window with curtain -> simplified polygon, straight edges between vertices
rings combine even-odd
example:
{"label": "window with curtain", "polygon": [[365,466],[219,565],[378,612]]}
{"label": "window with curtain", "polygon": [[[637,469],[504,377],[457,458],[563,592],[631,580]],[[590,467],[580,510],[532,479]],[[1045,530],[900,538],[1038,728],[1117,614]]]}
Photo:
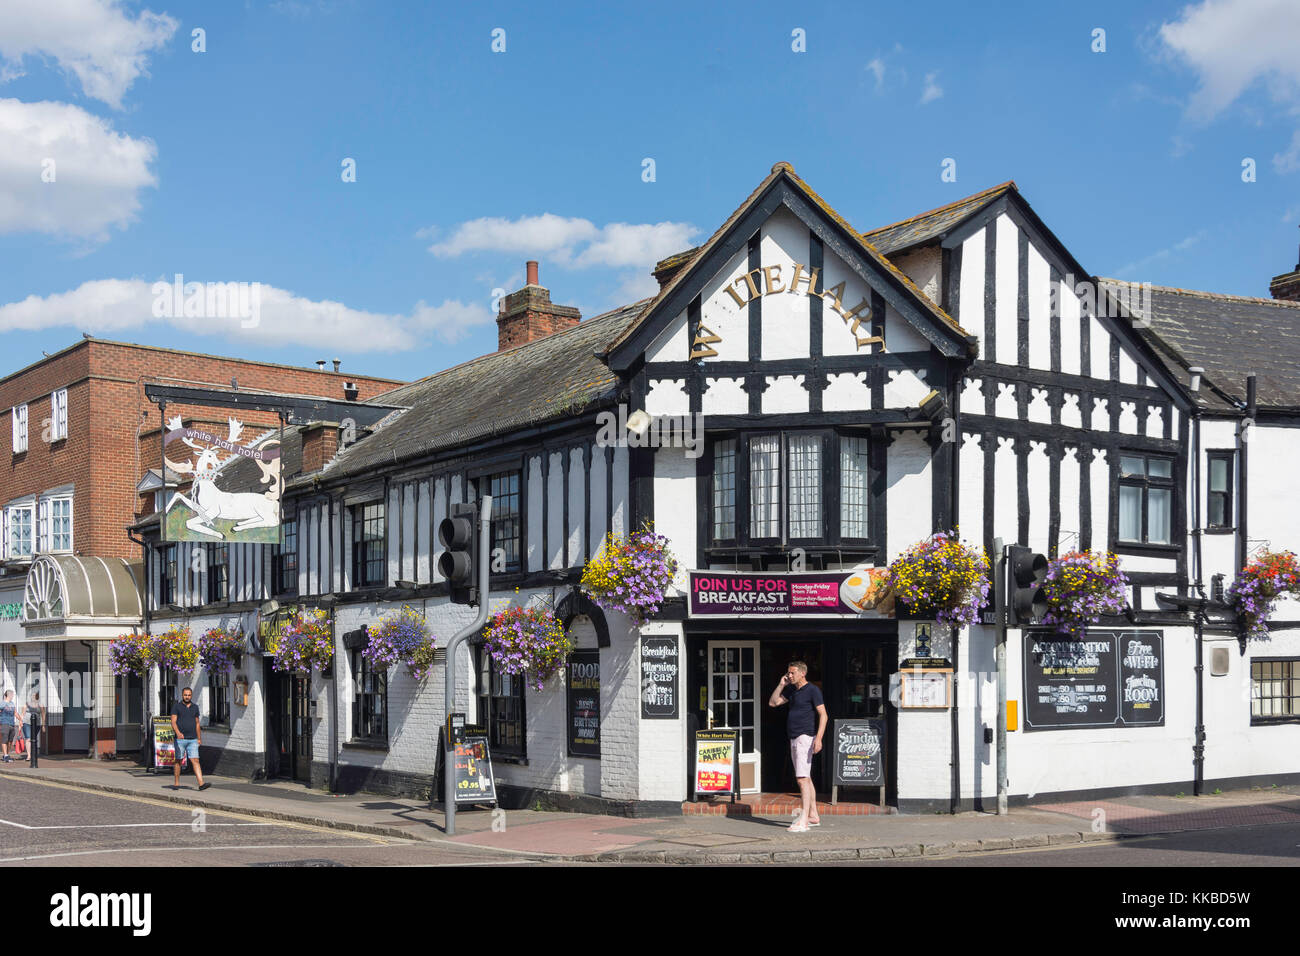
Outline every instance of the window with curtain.
{"label": "window with curtain", "polygon": [[866,539],[868,534],[869,474],[869,441],[866,437],[846,436],[840,439],[840,482],[841,534],[842,538],[853,538]]}
{"label": "window with curtain", "polygon": [[35,538],[35,505],[30,503],[7,506],[4,512],[5,530],[5,557],[11,560],[32,557]]}
{"label": "window with curtain", "polygon": [[749,478],[750,504],[749,538],[780,538],[781,473],[780,434],[753,437],[749,442],[750,473]]}
{"label": "window with curtain", "polygon": [[54,498],[43,499],[40,504],[40,521],[39,546],[41,551],[72,551],[72,515],[73,501],[71,497]]}
{"label": "window with curtain", "polygon": [[713,506],[713,541],[728,541],[736,539],[736,440],[729,439],[715,442],[713,448],[712,502]]}
{"label": "window with curtain", "polygon": [[1152,544],[1172,544],[1174,489],[1171,458],[1149,455],[1121,454],[1118,496],[1118,537],[1121,542]]}
{"label": "window with curtain", "polygon": [[1207,451],[1207,527],[1214,529],[1227,529],[1233,527],[1233,475],[1235,459],[1235,451]]}
{"label": "window with curtain", "polygon": [[822,507],[822,489],[823,481],[821,457],[823,437],[818,433],[803,435],[789,435],[786,440],[787,476],[787,537],[795,539],[821,538],[823,534]]}

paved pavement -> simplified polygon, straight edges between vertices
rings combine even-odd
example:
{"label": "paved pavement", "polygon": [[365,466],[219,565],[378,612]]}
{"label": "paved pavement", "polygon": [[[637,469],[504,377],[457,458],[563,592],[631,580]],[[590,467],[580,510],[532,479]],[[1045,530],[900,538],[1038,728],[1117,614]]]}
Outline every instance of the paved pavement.
{"label": "paved pavement", "polygon": [[[1191,797],[1139,797],[1016,808],[1004,817],[983,813],[916,815],[824,816],[822,825],[806,834],[787,833],[789,817],[699,815],[646,819],[555,812],[464,810],[457,813],[457,835],[444,835],[442,814],[419,801],[365,794],[332,795],[287,782],[260,782],[208,776],[214,787],[200,794],[192,776],[182,777],[182,790],[172,792],[170,774],[155,776],[126,761],[42,758],[40,768],[0,763],[0,783],[19,776],[28,780],[146,799],[192,812],[193,808],[353,835],[381,836],[384,849],[361,854],[367,862],[414,860],[419,843],[503,862],[741,863],[918,859],[1090,843],[1111,843],[1154,834],[1234,827],[1266,827],[1300,822],[1300,786]],[[13,818],[11,794],[0,792],[1,817]],[[254,830],[230,828],[241,836]]]}

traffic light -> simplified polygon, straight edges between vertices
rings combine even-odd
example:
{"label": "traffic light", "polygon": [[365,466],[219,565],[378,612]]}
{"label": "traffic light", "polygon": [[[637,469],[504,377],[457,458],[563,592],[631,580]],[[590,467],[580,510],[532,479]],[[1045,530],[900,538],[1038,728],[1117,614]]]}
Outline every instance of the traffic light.
{"label": "traffic light", "polygon": [[1043,586],[1047,570],[1047,558],[1027,547],[1012,545],[1007,550],[1007,604],[1010,614],[1010,623],[1021,626],[1039,623],[1047,610],[1046,592]]}
{"label": "traffic light", "polygon": [[446,549],[438,556],[438,570],[448,582],[451,603],[476,606],[479,600],[478,561],[478,505],[473,503],[451,505],[451,514],[439,523],[439,538]]}

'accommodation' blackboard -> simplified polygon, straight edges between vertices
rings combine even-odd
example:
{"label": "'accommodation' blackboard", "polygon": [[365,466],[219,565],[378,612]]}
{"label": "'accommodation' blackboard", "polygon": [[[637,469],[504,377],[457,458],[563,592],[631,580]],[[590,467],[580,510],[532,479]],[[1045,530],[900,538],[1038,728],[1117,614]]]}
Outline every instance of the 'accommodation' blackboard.
{"label": "'accommodation' blackboard", "polygon": [[1075,638],[1048,631],[1026,631],[1023,640],[1024,698],[1024,731],[1133,726],[1163,726],[1163,632],[1142,630],[1124,631],[1088,629]]}
{"label": "'accommodation' blackboard", "polygon": [[674,719],[678,717],[679,707],[679,679],[680,667],[677,637],[643,636],[641,640],[641,719]]}
{"label": "'accommodation' blackboard", "polygon": [[877,718],[835,719],[833,726],[834,753],[833,757],[834,781],[835,786],[851,786],[872,787],[885,785],[886,724],[884,719]]}

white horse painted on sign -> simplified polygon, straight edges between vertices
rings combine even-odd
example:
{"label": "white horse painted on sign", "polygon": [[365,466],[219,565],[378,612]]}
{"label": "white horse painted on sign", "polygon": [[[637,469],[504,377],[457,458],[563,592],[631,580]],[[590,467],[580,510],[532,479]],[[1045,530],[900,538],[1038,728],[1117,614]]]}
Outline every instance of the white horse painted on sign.
{"label": "white horse painted on sign", "polygon": [[[225,538],[223,533],[212,526],[215,521],[223,519],[236,522],[231,530],[236,533],[255,528],[279,526],[280,461],[278,457],[266,462],[254,459],[263,473],[259,482],[271,485],[266,492],[229,492],[219,489],[215,482],[216,472],[239,456],[235,455],[220,460],[216,449],[182,437],[181,441],[199,453],[193,464],[167,462],[168,466],[181,473],[193,473],[190,495],[177,494],[174,499],[184,503],[197,514],[185,523],[192,531],[219,539]],[[235,443],[243,430],[242,423],[230,417],[227,442]],[[180,428],[179,420],[173,420],[173,428]]]}

